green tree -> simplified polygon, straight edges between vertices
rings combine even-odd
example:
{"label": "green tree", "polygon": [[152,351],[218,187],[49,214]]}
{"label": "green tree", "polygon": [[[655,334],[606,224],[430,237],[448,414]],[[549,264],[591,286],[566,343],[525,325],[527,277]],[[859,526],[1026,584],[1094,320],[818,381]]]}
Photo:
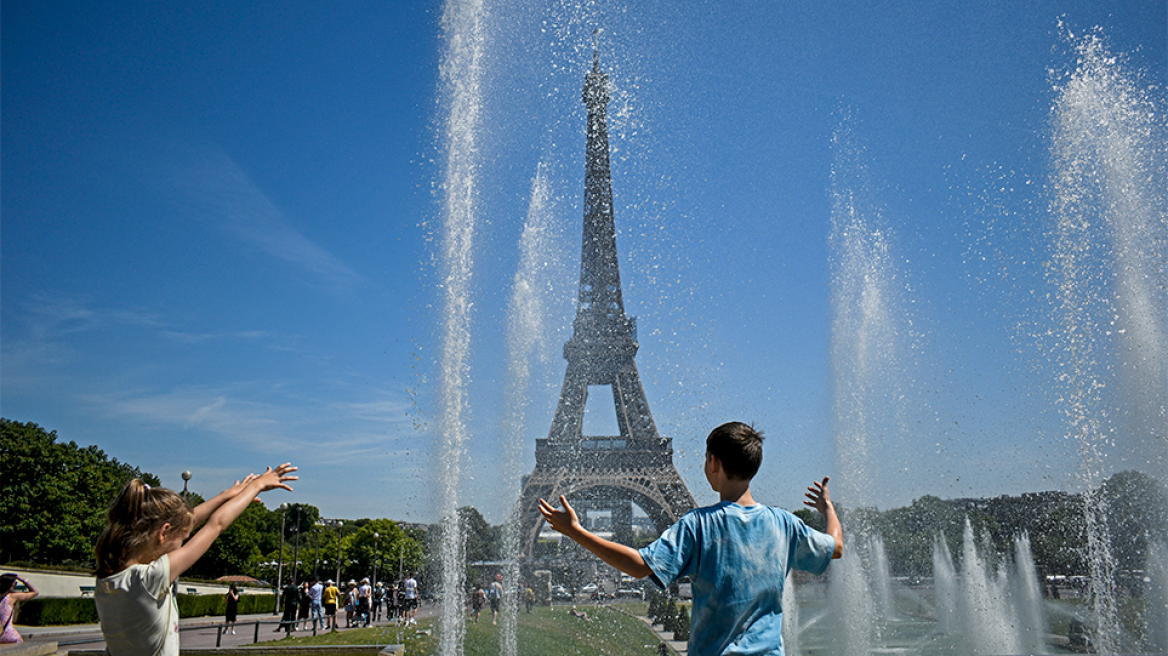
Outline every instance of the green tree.
{"label": "green tree", "polygon": [[105,524],[105,510],[127,480],[137,477],[152,485],[159,485],[158,478],[110,458],[95,446],[82,447],[73,442],[59,442],[55,431],[49,432],[34,423],[25,423],[0,418],[0,459],[3,463],[3,475],[0,479],[0,563],[21,561],[47,565],[93,565],[93,547]]}
{"label": "green tree", "polygon": [[183,575],[192,578],[214,579],[222,576],[244,574],[255,575],[258,563],[262,561],[260,546],[269,511],[260,504],[252,504],[229,526],[220,535],[211,545],[207,552]]}
{"label": "green tree", "polygon": [[1124,471],[1113,475],[1102,484],[1102,493],[1107,509],[1107,518],[1113,552],[1120,569],[1133,570],[1144,569],[1150,541],[1154,543],[1168,543],[1168,492],[1160,481],[1138,471]]}

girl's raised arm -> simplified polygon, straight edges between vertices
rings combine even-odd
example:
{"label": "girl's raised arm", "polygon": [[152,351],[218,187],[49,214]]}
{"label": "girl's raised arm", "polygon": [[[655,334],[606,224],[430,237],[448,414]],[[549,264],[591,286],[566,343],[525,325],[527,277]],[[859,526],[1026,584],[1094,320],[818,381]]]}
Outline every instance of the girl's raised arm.
{"label": "girl's raised arm", "polygon": [[[172,583],[202,556],[223,530],[239,517],[249,504],[262,492],[278,488],[292,490],[285,482],[299,479],[289,474],[299,469],[285,462],[274,470],[270,467],[261,475],[251,475],[214,498],[219,500],[203,527],[192,537],[179,547],[169,552],[170,566],[170,577]],[[212,502],[205,502],[201,508]],[[196,513],[196,527],[198,517]]]}

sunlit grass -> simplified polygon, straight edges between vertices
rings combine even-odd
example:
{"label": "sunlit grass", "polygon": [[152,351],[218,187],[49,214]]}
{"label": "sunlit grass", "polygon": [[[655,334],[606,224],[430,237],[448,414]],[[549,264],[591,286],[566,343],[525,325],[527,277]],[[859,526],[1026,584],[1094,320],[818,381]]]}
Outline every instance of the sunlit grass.
{"label": "sunlit grass", "polygon": [[[531,613],[520,612],[518,624],[518,656],[647,656],[656,653],[658,640],[643,622],[615,608],[580,605],[577,610],[588,614],[589,621],[571,615],[569,606],[535,607]],[[438,641],[437,620],[420,620],[417,627],[400,628],[393,626],[343,630],[311,637],[296,637],[276,641],[281,645],[372,645],[405,644],[406,653],[412,656],[431,656],[436,653]],[[489,611],[477,622],[468,617],[464,649],[465,656],[497,656],[500,652],[501,626],[492,626]],[[629,612],[644,611],[644,604],[631,604],[624,607]]]}

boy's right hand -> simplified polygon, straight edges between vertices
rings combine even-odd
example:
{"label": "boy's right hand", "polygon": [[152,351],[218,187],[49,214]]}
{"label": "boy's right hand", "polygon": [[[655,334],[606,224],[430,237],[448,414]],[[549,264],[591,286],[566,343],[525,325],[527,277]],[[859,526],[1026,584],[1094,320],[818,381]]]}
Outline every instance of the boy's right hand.
{"label": "boy's right hand", "polygon": [[553,529],[563,534],[568,535],[580,528],[577,515],[568,503],[564,495],[560,495],[559,500],[564,510],[557,510],[542,498],[539,501],[539,509],[541,513]]}

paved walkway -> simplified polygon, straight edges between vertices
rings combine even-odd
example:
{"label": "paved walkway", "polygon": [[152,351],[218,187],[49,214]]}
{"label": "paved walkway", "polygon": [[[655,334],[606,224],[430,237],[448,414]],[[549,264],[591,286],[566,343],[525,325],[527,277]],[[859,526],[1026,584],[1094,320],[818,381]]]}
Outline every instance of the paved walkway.
{"label": "paved walkway", "polygon": [[[180,620],[181,642],[183,648],[213,648],[217,646],[230,647],[250,645],[255,642],[258,621],[258,640],[262,642],[280,638],[284,631],[278,627],[280,616],[267,614],[239,615],[234,634],[222,635],[220,645],[216,644],[219,639],[219,629],[223,624],[223,617],[188,618]],[[33,627],[17,625],[17,629],[28,645],[56,642],[61,652],[69,649],[84,650],[103,650],[105,646],[98,624],[51,627]],[[419,607],[418,618],[430,617],[437,614],[437,605],[430,604]],[[311,625],[308,632],[293,632],[292,636],[311,635]],[[373,625],[392,627],[393,624],[383,620]],[[343,611],[339,621],[343,627]]]}
{"label": "paved walkway", "polygon": [[[218,628],[222,626],[223,618],[189,618],[180,620],[182,648],[201,648],[230,647],[250,645],[255,642],[258,622],[258,640],[264,642],[278,638],[279,615],[266,614],[240,615],[236,625],[236,633],[219,636]],[[52,643],[57,643],[61,653],[70,649],[83,650],[103,650],[105,646],[98,624],[57,627],[40,627],[16,626],[28,645]],[[683,655],[687,653],[687,642],[672,640],[672,634],[659,630],[661,625],[652,625],[646,617],[639,617],[674,654]],[[420,607],[417,615],[421,618],[436,616],[439,607],[433,603]],[[373,625],[393,628],[393,624],[383,620]],[[400,638],[394,636],[393,642],[400,642]],[[291,635],[306,635],[302,631]]]}
{"label": "paved walkway", "polygon": [[666,644],[673,653],[679,655],[686,655],[688,652],[688,644],[684,641],[674,641],[672,632],[666,632],[661,629],[661,625],[654,625],[647,617],[637,616],[637,618],[643,621],[654,633],[662,643]]}

